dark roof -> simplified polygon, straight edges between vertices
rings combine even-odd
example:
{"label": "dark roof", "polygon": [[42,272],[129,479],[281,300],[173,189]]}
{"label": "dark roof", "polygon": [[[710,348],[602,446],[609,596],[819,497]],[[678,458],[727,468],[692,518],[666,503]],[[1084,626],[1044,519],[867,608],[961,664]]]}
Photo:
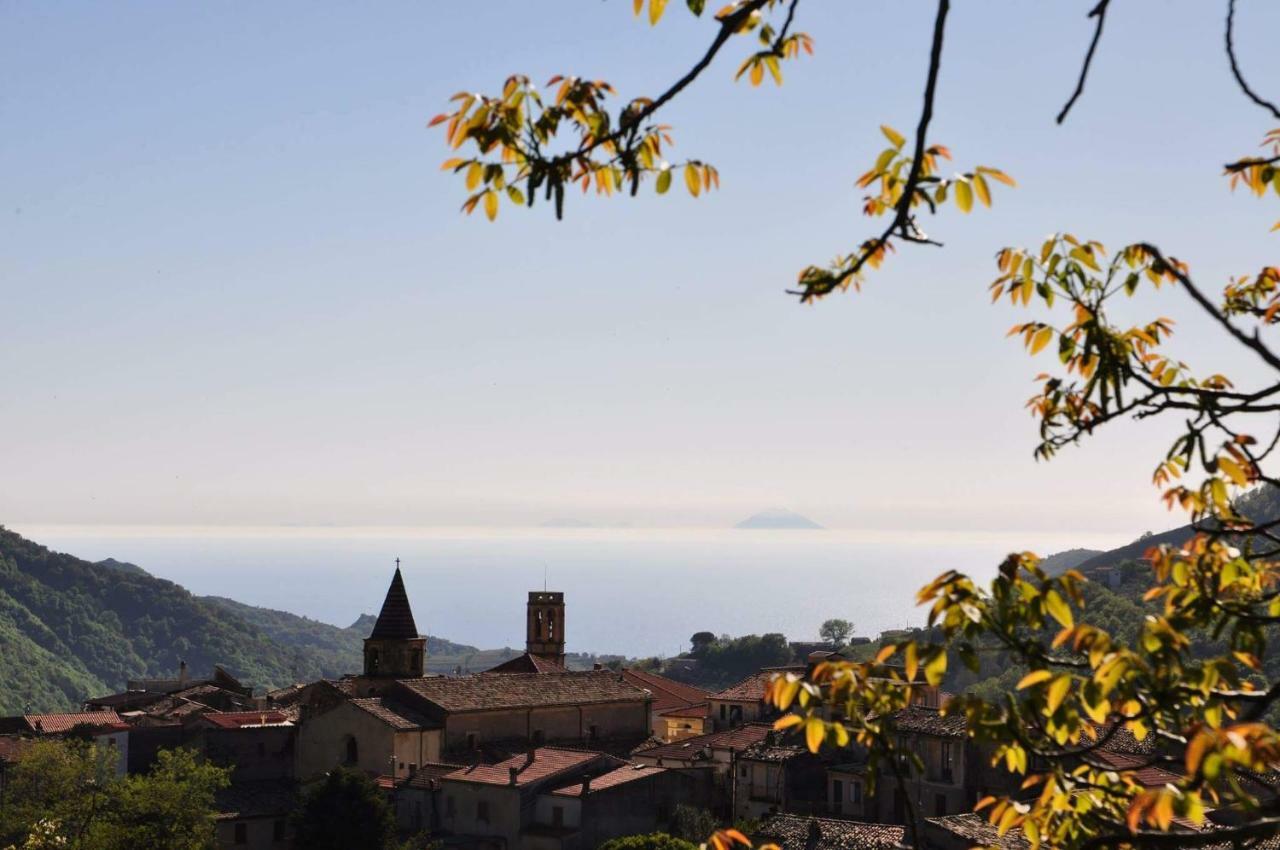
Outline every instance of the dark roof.
{"label": "dark roof", "polygon": [[807,747],[800,745],[790,745],[772,742],[767,740],[751,745],[741,751],[739,758],[747,760],[770,762],[784,762],[792,758],[809,754]]}
{"label": "dark roof", "polygon": [[709,695],[707,691],[654,673],[627,668],[622,671],[624,679],[636,686],[651,691],[653,698],[653,707],[656,713],[671,709],[685,707],[699,703],[705,703]]}
{"label": "dark roof", "polygon": [[904,839],[904,827],[889,825],[781,814],[770,817],[761,824],[754,837],[767,839],[780,845],[783,850],[885,850],[897,847]]}
{"label": "dark roof", "polygon": [[963,714],[957,714],[944,716],[938,709],[919,705],[915,705],[897,712],[893,717],[897,730],[940,737],[963,738],[967,736],[967,722]]}
{"label": "dark roof", "polygon": [[439,724],[434,723],[413,710],[392,701],[388,701],[382,698],[362,698],[350,700],[351,704],[375,717],[379,720],[397,730],[413,730],[427,728],[438,728]]}
{"label": "dark roof", "polygon": [[412,613],[400,570],[397,566],[381,610],[369,639],[378,640],[418,639],[419,635]]}
{"label": "dark roof", "polygon": [[464,765],[441,763],[425,763],[418,768],[403,784],[413,788],[432,789],[438,787],[438,780],[446,775],[465,769]]}
{"label": "dark roof", "polygon": [[643,692],[622,680],[617,674],[609,671],[585,671],[579,672],[545,673],[483,674],[454,678],[432,678],[400,680],[400,685],[448,712],[459,712],[541,706],[621,702],[640,702],[646,698]]}
{"label": "dark roof", "polygon": [[567,672],[567,668],[541,657],[526,652],[502,663],[484,672],[494,674]]}
{"label": "dark roof", "polygon": [[751,723],[732,729],[684,738],[674,742],[636,751],[635,757],[671,759],[688,761],[704,758],[698,754],[707,749],[732,749],[740,751],[750,746],[764,741],[772,730],[771,724],[763,723]]}
{"label": "dark roof", "polygon": [[999,836],[997,827],[988,822],[986,818],[974,813],[966,813],[927,819],[928,829],[939,830],[962,839],[974,845],[997,848],[1001,850],[1027,850],[1031,846],[1019,829],[1012,829],[1003,836]]}
{"label": "dark roof", "polygon": [[218,820],[231,820],[261,817],[284,817],[294,809],[296,802],[296,786],[291,780],[264,780],[249,782],[238,782],[216,792],[215,805]]}

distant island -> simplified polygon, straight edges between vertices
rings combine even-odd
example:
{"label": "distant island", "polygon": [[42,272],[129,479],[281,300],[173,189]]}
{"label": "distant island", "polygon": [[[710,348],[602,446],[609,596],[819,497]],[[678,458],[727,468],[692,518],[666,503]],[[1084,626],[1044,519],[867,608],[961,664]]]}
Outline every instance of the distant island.
{"label": "distant island", "polygon": [[797,513],[783,509],[773,509],[757,513],[737,523],[734,527],[740,529],[823,529],[823,526]]}

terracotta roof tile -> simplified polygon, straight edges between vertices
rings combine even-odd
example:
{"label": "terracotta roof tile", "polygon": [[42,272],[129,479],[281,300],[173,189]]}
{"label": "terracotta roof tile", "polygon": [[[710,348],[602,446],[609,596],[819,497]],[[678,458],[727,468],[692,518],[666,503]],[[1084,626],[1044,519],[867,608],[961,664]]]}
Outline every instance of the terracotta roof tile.
{"label": "terracotta roof tile", "polygon": [[401,680],[400,684],[418,696],[450,712],[460,712],[537,706],[572,705],[617,702],[641,702],[646,698],[643,692],[620,679],[617,674],[609,671],[587,671],[558,673],[477,675],[455,678],[434,678]]}
{"label": "terracotta roof tile", "polygon": [[986,818],[974,813],[967,813],[928,819],[929,827],[958,837],[974,844],[1004,850],[1028,850],[1030,844],[1018,829],[1012,830],[1003,836],[999,835],[997,827],[989,823]]}
{"label": "terracotta roof tile", "polygon": [[627,668],[622,671],[624,679],[637,687],[648,690],[652,693],[654,710],[660,712],[706,702],[709,695],[707,691],[654,673]]}
{"label": "terracotta roof tile", "polygon": [[49,714],[32,714],[24,715],[24,719],[32,731],[41,734],[56,734],[68,732],[78,728],[92,729],[103,731],[120,731],[128,728],[115,711],[95,711],[93,712]]}
{"label": "terracotta roof tile", "polygon": [[889,850],[898,846],[904,839],[904,827],[898,826],[821,818],[815,818],[785,814],[772,816],[762,823],[756,833],[756,837],[770,840],[780,845],[783,850],[811,850],[816,847],[825,850]]}
{"label": "terracotta roof tile", "polygon": [[585,767],[597,759],[613,759],[600,753],[543,747],[532,751],[532,760],[526,755],[519,755],[495,764],[471,766],[445,775],[440,780],[497,785],[510,785],[511,767],[516,769],[516,786],[525,786],[573,769]]}
{"label": "terracotta roof tile", "polygon": [[[667,772],[665,768],[642,765],[624,765],[599,776],[590,779],[588,794],[594,794],[638,780],[647,779]],[[583,781],[579,780],[555,789],[551,793],[561,796],[580,797],[584,787]]]}
{"label": "terracotta roof tile", "polygon": [[484,672],[492,674],[568,672],[567,668],[546,659],[528,653],[524,653],[506,661]]}
{"label": "terracotta roof tile", "polygon": [[445,776],[465,769],[464,765],[441,763],[424,763],[403,783],[411,787],[429,789],[437,787],[439,780]]}
{"label": "terracotta roof tile", "polygon": [[708,701],[655,712],[661,716],[666,717],[706,718],[711,715],[711,709]]}
{"label": "terracotta roof tile", "polygon": [[634,755],[638,757],[671,759],[685,761],[696,760],[703,757],[698,754],[707,749],[716,750],[732,749],[739,751],[763,741],[772,730],[772,725],[763,723],[757,724],[752,723],[732,729],[684,738],[674,742],[636,751]]}
{"label": "terracotta roof tile", "polygon": [[350,699],[351,704],[375,717],[379,720],[397,730],[413,730],[427,728],[438,728],[439,724],[435,723],[418,713],[398,703],[381,698]]}
{"label": "terracotta roof tile", "polygon": [[291,780],[261,780],[263,781],[237,782],[216,792],[215,799],[218,820],[232,820],[259,817],[286,817],[296,806],[296,786]]}

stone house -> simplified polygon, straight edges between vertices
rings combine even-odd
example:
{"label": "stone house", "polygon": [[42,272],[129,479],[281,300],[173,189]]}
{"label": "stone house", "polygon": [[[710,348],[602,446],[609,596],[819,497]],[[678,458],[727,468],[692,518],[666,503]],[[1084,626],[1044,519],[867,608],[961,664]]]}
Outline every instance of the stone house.
{"label": "stone house", "polygon": [[636,687],[649,692],[651,696],[651,733],[654,738],[667,742],[711,731],[709,693],[703,689],[650,672],[633,669],[622,669],[622,675],[624,680]]}
{"label": "stone house", "polygon": [[708,698],[711,722],[717,731],[739,725],[773,718],[778,714],[765,700],[766,691],[775,675],[790,673],[802,675],[808,670],[806,664],[764,668]]}
{"label": "stone house", "polygon": [[295,775],[305,781],[340,766],[354,767],[370,774],[408,778],[422,765],[440,761],[442,726],[411,708],[386,697],[348,698],[317,712],[304,714],[297,735]]}

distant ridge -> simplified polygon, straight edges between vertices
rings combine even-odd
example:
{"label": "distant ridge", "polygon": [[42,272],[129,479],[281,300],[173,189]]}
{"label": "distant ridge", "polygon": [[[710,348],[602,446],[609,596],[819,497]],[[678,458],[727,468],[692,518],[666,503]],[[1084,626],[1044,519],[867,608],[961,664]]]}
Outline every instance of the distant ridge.
{"label": "distant ridge", "polygon": [[824,527],[810,519],[794,512],[784,509],[772,509],[757,513],[737,523],[734,527],[740,529],[801,529],[820,530]]}

